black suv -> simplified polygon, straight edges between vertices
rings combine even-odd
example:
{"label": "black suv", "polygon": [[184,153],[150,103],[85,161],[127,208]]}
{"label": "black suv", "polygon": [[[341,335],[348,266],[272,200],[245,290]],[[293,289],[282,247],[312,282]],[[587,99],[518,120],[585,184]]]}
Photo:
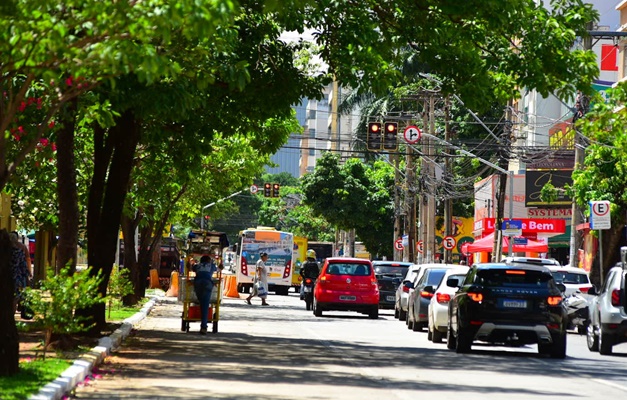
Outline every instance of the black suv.
{"label": "black suv", "polygon": [[402,278],[407,274],[409,267],[414,264],[407,262],[389,261],[381,260],[374,260],[372,262],[375,273],[380,294],[379,308],[384,309],[395,309],[396,291],[401,282]]}
{"label": "black suv", "polygon": [[[474,264],[470,269],[462,285],[449,304],[449,319],[447,333],[447,347],[461,353],[470,352],[473,340],[517,346],[537,343],[539,353],[549,355],[554,358],[562,358],[566,357],[567,326],[567,311],[562,303],[564,287],[554,281],[549,269],[543,266],[523,265],[509,265],[501,263]],[[455,287],[456,281],[447,282],[447,285]]]}

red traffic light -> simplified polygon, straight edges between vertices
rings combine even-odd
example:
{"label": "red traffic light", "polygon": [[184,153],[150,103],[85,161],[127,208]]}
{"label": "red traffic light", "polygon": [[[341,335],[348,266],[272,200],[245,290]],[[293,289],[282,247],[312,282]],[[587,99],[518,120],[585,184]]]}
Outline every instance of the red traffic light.
{"label": "red traffic light", "polygon": [[264,186],[264,197],[271,197],[272,193],[272,185],[269,183],[265,183]]}
{"label": "red traffic light", "polygon": [[381,127],[381,123],[377,122],[368,122],[367,143],[367,149],[376,151],[381,150],[382,142]]}
{"label": "red traffic light", "polygon": [[279,197],[280,189],[280,184],[276,183],[275,182],[272,186],[272,197]]}

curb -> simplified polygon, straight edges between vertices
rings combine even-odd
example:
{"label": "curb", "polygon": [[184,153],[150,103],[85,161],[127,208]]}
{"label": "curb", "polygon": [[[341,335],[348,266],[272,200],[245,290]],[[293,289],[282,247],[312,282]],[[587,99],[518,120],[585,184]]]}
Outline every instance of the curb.
{"label": "curb", "polygon": [[164,296],[150,296],[151,300],[146,303],[140,311],[123,321],[121,327],[115,330],[110,336],[101,338],[97,346],[91,349],[88,353],[84,354],[62,373],[58,378],[41,388],[39,392],[29,397],[28,400],[60,400],[64,395],[72,390],[90,374],[93,368],[99,365],[110,353],[118,348],[123,340],[128,336],[135,325],[146,317],[152,309],[158,300],[164,298]]}

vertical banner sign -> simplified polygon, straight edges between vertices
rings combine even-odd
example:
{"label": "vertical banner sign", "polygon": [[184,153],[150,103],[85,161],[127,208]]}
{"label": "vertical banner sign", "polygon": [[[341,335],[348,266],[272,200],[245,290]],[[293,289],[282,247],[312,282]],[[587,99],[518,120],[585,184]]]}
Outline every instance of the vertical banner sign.
{"label": "vertical banner sign", "polygon": [[590,201],[590,228],[596,230],[603,230],[611,228],[610,207],[610,201]]}

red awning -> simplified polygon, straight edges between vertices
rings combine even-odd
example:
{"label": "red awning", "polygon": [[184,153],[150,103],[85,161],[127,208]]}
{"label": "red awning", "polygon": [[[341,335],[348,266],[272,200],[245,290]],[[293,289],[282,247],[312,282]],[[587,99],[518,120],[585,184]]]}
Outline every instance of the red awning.
{"label": "red awning", "polygon": [[[494,233],[492,233],[467,245],[462,246],[462,253],[492,252],[494,243]],[[527,239],[527,244],[523,245],[514,243],[513,248],[513,252],[531,252],[544,253],[548,252],[548,245],[542,242],[529,239]],[[502,248],[503,253],[507,253],[509,249],[509,237],[504,236],[502,240]]]}

